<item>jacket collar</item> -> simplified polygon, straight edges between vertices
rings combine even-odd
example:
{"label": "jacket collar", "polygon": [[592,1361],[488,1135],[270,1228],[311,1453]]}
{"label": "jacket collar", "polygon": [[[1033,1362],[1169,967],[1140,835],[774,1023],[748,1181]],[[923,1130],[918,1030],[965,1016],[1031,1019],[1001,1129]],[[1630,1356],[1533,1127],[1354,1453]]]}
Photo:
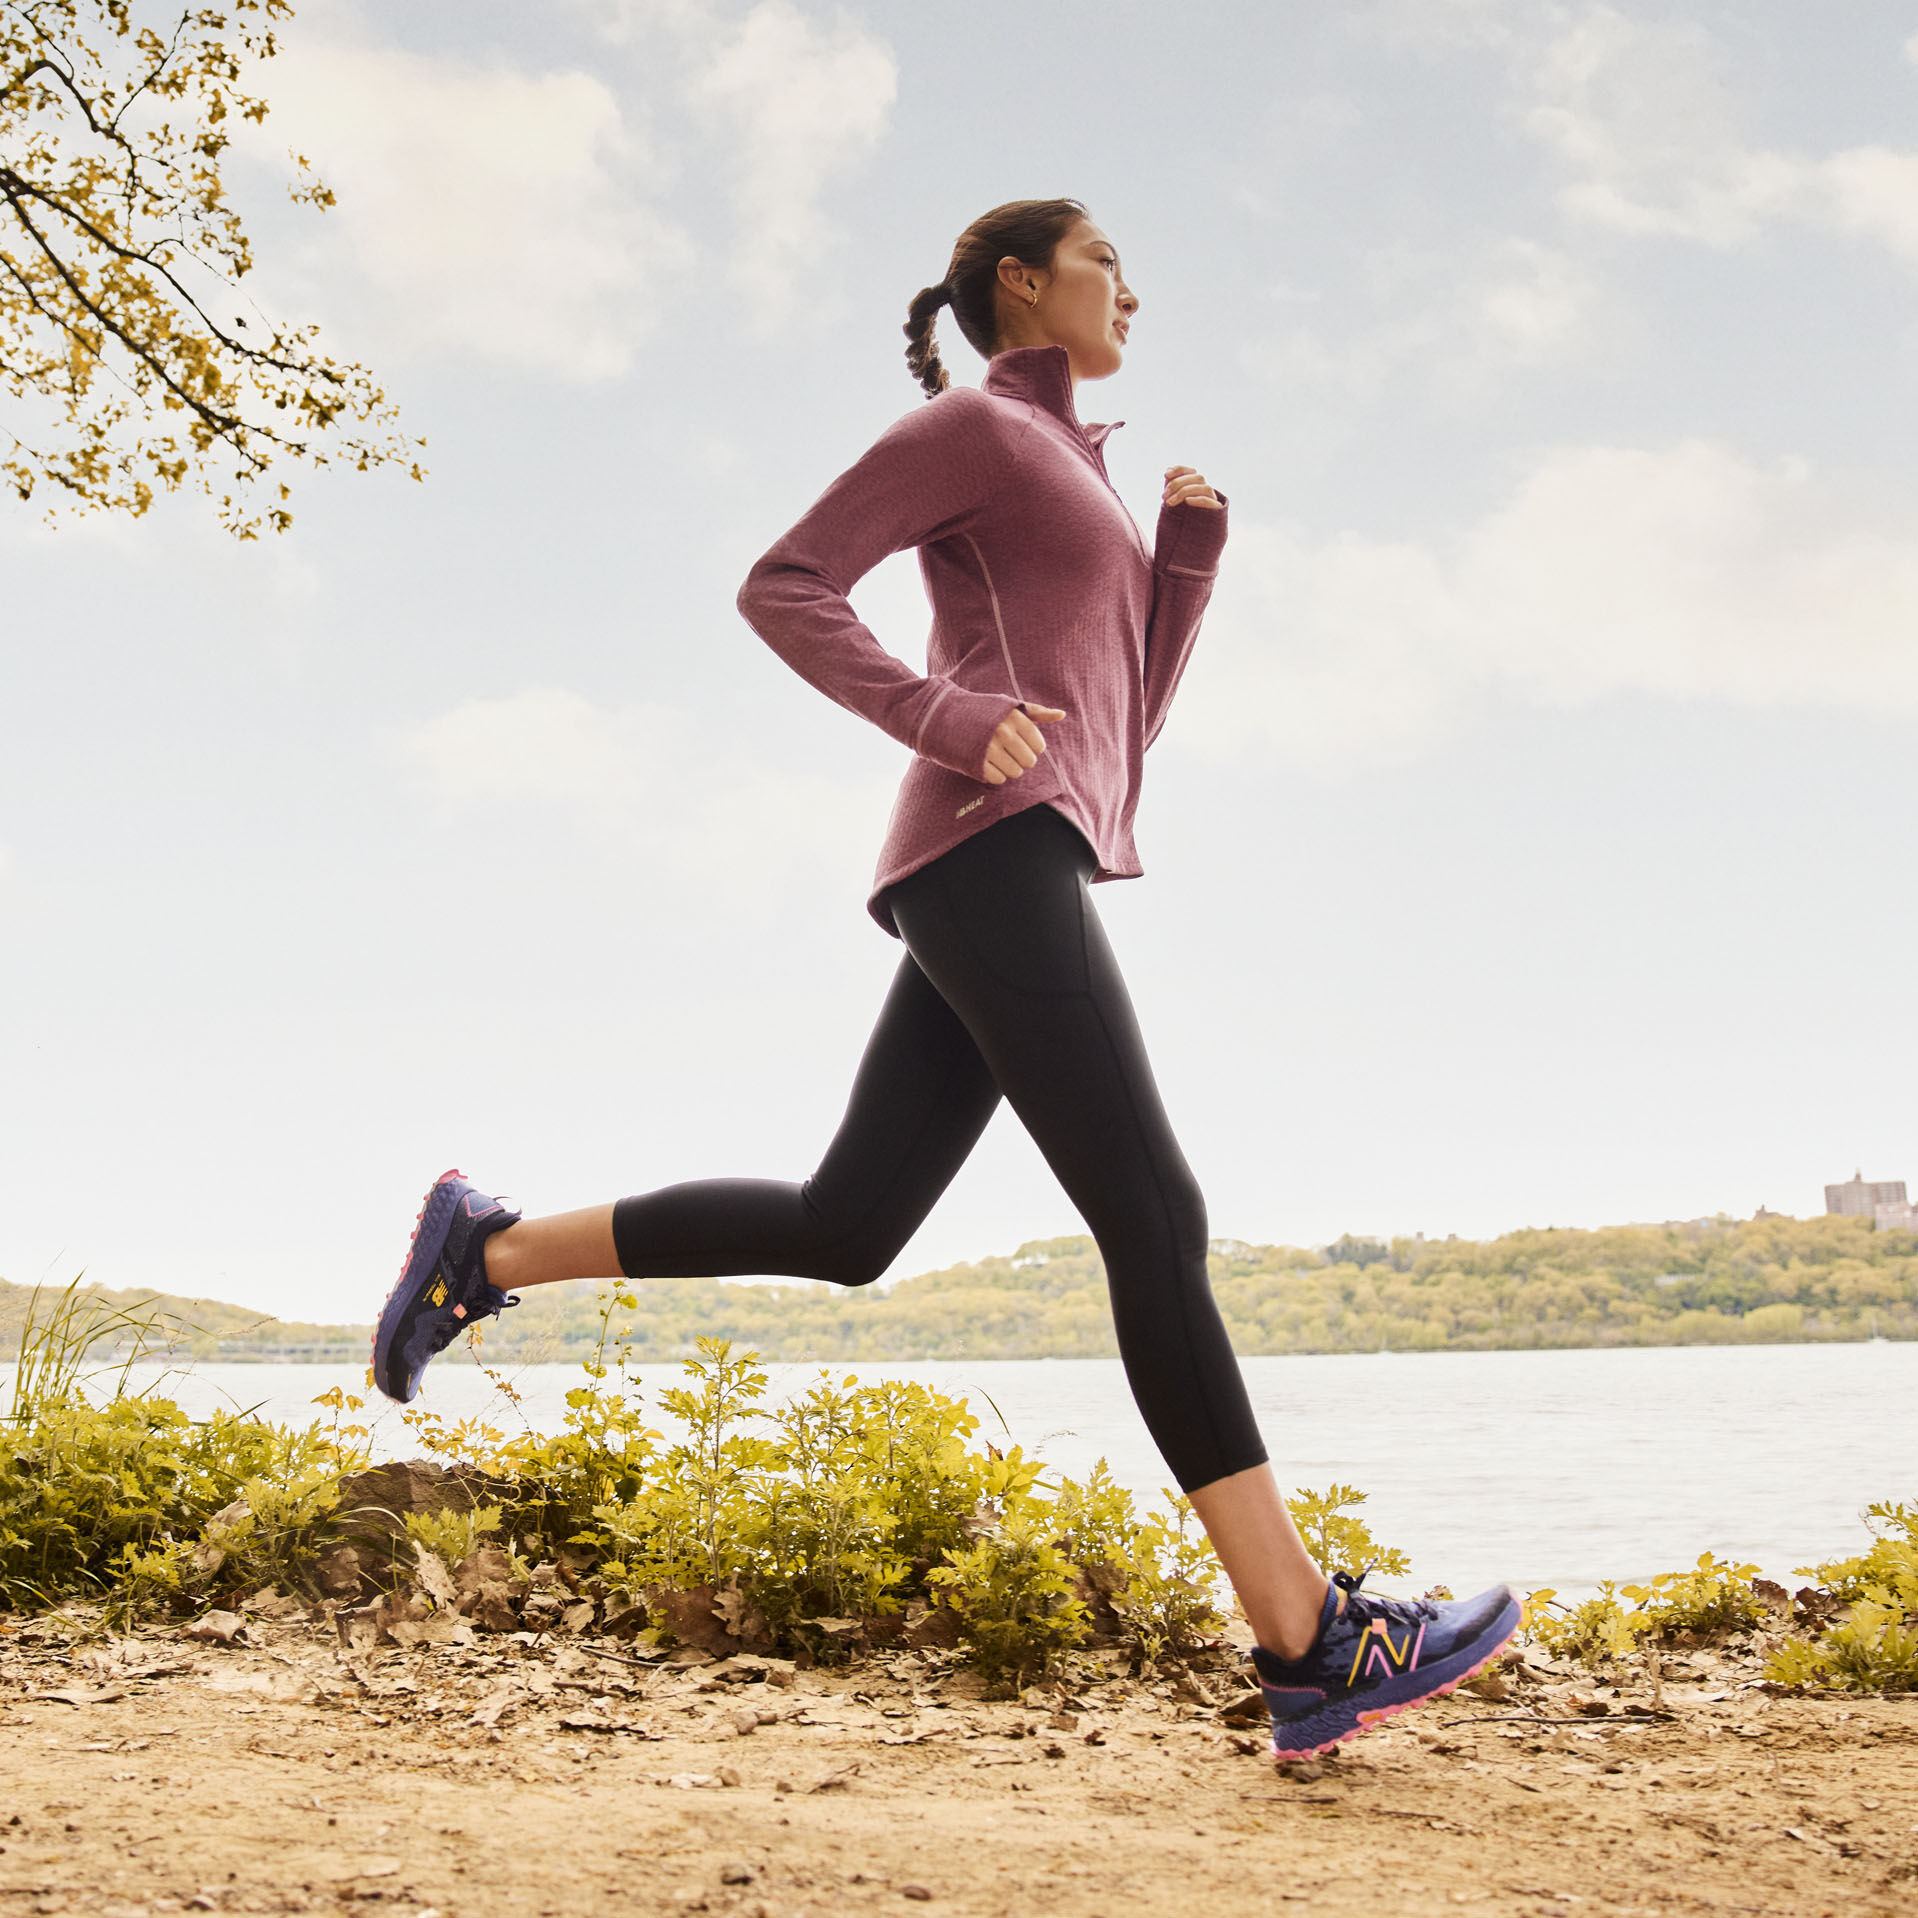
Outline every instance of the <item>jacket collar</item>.
{"label": "jacket collar", "polygon": [[1062,345],[1017,348],[998,353],[989,361],[982,388],[987,394],[1033,404],[1048,412],[1097,448],[1121,421],[1108,425],[1082,423],[1076,411],[1068,352]]}

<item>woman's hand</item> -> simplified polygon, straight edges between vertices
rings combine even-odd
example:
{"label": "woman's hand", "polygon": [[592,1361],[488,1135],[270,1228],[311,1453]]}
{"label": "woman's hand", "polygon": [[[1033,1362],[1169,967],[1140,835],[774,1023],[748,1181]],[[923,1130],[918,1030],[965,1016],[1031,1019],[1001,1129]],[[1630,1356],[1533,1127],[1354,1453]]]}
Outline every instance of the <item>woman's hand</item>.
{"label": "woman's hand", "polygon": [[982,777],[987,784],[997,786],[1022,776],[1047,749],[1038,723],[1054,723],[1067,717],[1063,711],[1028,703],[1011,711],[996,727],[988,746]]}
{"label": "woman's hand", "polygon": [[1189,466],[1174,466],[1166,471],[1163,503],[1167,506],[1190,504],[1221,511],[1223,503],[1202,475]]}

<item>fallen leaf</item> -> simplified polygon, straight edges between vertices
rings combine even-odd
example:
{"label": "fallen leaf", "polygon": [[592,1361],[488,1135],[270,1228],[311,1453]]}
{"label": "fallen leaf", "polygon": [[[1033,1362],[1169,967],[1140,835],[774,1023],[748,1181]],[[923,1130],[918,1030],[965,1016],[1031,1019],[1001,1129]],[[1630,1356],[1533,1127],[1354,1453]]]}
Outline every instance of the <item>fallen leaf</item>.
{"label": "fallen leaf", "polygon": [[525,1695],[518,1686],[510,1683],[501,1687],[480,1702],[470,1716],[468,1722],[473,1726],[490,1729],[494,1727],[505,1713],[524,1701]]}
{"label": "fallen leaf", "polygon": [[415,1581],[420,1592],[437,1608],[447,1611],[456,1610],[461,1596],[450,1568],[440,1556],[423,1544],[415,1543]]}
{"label": "fallen leaf", "polygon": [[247,1633],[247,1621],[234,1612],[214,1609],[183,1628],[181,1636],[191,1641],[232,1645],[241,1640]]}

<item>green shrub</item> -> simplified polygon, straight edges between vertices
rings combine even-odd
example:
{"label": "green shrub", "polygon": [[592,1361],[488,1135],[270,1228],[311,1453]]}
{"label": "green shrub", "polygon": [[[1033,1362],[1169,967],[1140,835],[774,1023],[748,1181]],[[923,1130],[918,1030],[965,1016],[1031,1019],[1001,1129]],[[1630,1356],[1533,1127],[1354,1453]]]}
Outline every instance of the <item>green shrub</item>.
{"label": "green shrub", "polygon": [[[921,1601],[949,1610],[972,1659],[995,1679],[1031,1679],[1092,1634],[1093,1599],[1112,1634],[1146,1657],[1193,1651],[1220,1623],[1215,1601],[1216,1562],[1181,1499],[1168,1517],[1141,1516],[1101,1463],[1083,1484],[1067,1479],[1048,1489],[1039,1460],[975,1442],[979,1422],[966,1405],[913,1381],[869,1384],[825,1373],[782,1408],[764,1407],[766,1375],[753,1355],[735,1358],[725,1341],[704,1341],[686,1367],[690,1384],[659,1395],[685,1431],[663,1450],[648,1433],[624,1495],[598,1504],[574,1542],[603,1551],[599,1572],[611,1588],[641,1595],[656,1587],[732,1589],[780,1642],[822,1654],[833,1641],[818,1622],[886,1619]],[[597,1380],[578,1410],[591,1418]]]}
{"label": "green shrub", "polygon": [[1303,1488],[1285,1503],[1314,1561],[1327,1573],[1343,1572],[1355,1578],[1373,1571],[1387,1577],[1400,1577],[1410,1572],[1410,1559],[1401,1551],[1379,1545],[1363,1520],[1348,1516],[1349,1510],[1365,1503],[1369,1495],[1345,1484],[1335,1483],[1323,1494]]}
{"label": "green shrub", "polygon": [[1059,1656],[1092,1636],[1087,1608],[1076,1594],[1076,1568],[1053,1536],[1052,1513],[1036,1502],[979,1522],[975,1543],[950,1550],[927,1576],[956,1615],[975,1664],[988,1678],[1020,1682],[1042,1675],[1057,1663]]}
{"label": "green shrub", "polygon": [[1881,1502],[1868,1507],[1864,1517],[1874,1542],[1863,1555],[1798,1569],[1800,1575],[1814,1578],[1846,1611],[1814,1639],[1791,1638],[1771,1656],[1766,1675],[1775,1682],[1792,1685],[1820,1685],[1843,1690],[1899,1692],[1918,1691],[1918,1505]]}
{"label": "green shrub", "polygon": [[406,1533],[420,1546],[433,1553],[449,1566],[456,1566],[471,1555],[488,1537],[501,1529],[502,1513],[497,1506],[477,1505],[466,1509],[453,1508],[442,1512],[407,1512],[403,1519]]}
{"label": "green shrub", "polygon": [[1797,1575],[1817,1580],[1820,1586],[1848,1604],[1879,1588],[1896,1588],[1907,1582],[1918,1588],[1918,1504],[1879,1502],[1867,1507],[1862,1518],[1874,1541],[1865,1554],[1797,1569]]}
{"label": "green shrub", "polygon": [[1529,1637],[1554,1656],[1574,1659],[1593,1667],[1629,1656],[1651,1625],[1645,1614],[1634,1606],[1620,1603],[1621,1589],[1612,1581],[1602,1582],[1597,1595],[1569,1609],[1558,1605],[1556,1590],[1546,1587],[1529,1594],[1521,1624]]}
{"label": "green shrub", "polygon": [[[0,1424],[0,1607],[45,1606],[73,1596],[109,1596],[125,1608],[240,1590],[287,1577],[307,1554],[315,1527],[335,1503],[338,1478],[360,1458],[316,1425],[302,1432],[225,1412],[194,1422],[172,1401],[128,1391],[129,1369],[145,1353],[175,1344],[184,1327],[161,1316],[117,1309],[76,1294],[77,1281],[55,1296],[29,1295],[9,1411]],[[114,1363],[88,1375],[87,1358],[108,1341],[119,1347]]]}
{"label": "green shrub", "polygon": [[[171,1401],[120,1394],[98,1405],[79,1395],[34,1403],[0,1428],[0,1605],[17,1608],[124,1589],[132,1599],[238,1590],[285,1576],[303,1556],[313,1529],[334,1503],[343,1462],[317,1426],[302,1432],[224,1413],[196,1423]],[[209,1520],[242,1502],[245,1507],[209,1532]]]}
{"label": "green shrub", "polygon": [[1764,1618],[1765,1608],[1753,1587],[1761,1569],[1753,1564],[1731,1564],[1718,1561],[1706,1551],[1689,1572],[1658,1574],[1649,1583],[1622,1586],[1623,1594],[1641,1606],[1649,1628],[1669,1643],[1682,1634],[1714,1638],[1755,1627]]}
{"label": "green shrub", "polygon": [[1622,1584],[1603,1582],[1597,1595],[1569,1609],[1557,1606],[1555,1591],[1547,1587],[1529,1595],[1523,1623],[1529,1635],[1555,1656],[1574,1658],[1592,1667],[1626,1658],[1647,1638],[1670,1644],[1684,1634],[1703,1639],[1751,1629],[1763,1620],[1765,1609],[1753,1586],[1760,1570],[1756,1565],[1723,1563],[1706,1551],[1690,1571],[1662,1573],[1645,1582]]}
{"label": "green shrub", "polygon": [[1137,1514],[1131,1493],[1114,1481],[1102,1459],[1084,1482],[1061,1480],[1053,1507],[1062,1545],[1081,1569],[1084,1597],[1091,1597],[1096,1616],[1102,1606],[1118,1636],[1146,1660],[1187,1656],[1213,1638],[1223,1626],[1218,1587],[1223,1573],[1187,1499],[1166,1490],[1168,1516]]}

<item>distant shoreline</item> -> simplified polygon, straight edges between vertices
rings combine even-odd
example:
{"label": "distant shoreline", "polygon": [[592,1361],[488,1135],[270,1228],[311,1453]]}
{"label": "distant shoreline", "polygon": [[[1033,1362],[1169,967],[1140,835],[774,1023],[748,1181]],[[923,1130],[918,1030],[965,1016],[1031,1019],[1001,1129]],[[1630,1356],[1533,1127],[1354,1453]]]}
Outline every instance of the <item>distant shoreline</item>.
{"label": "distant shoreline", "polygon": [[[1533,1228],[1488,1241],[1344,1238],[1319,1250],[1213,1240],[1208,1257],[1213,1291],[1241,1356],[1840,1343],[1918,1340],[1918,1236],[1845,1216],[1797,1220],[1769,1213],[1752,1220],[1711,1219],[1583,1230]],[[1089,1237],[1030,1242],[1013,1254],[904,1279],[884,1290],[798,1284],[752,1285],[692,1277],[633,1285],[634,1309],[612,1312],[633,1363],[669,1362],[687,1356],[700,1336],[722,1337],[780,1364],[1117,1357],[1102,1267]],[[222,1301],[86,1287],[103,1309],[149,1315],[174,1331],[167,1352],[179,1361],[336,1365],[365,1363],[372,1327],[283,1322]],[[483,1358],[513,1364],[579,1361],[599,1347],[605,1286],[541,1287],[512,1312],[483,1326]],[[0,1355],[14,1351],[30,1289],[0,1281]]]}

